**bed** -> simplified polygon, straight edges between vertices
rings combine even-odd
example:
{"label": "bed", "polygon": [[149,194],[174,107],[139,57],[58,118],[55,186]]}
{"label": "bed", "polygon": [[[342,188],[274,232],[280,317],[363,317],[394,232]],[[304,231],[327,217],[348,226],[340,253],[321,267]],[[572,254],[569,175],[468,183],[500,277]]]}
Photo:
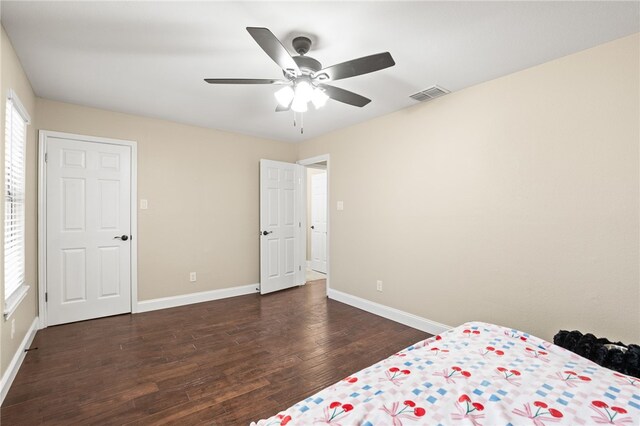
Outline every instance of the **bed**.
{"label": "bed", "polygon": [[415,344],[390,357],[352,375],[268,419],[251,424],[260,426],[329,424],[334,425],[471,425],[475,426],[520,425],[543,426],[549,424],[582,425],[640,425],[640,379],[613,372],[560,347],[524,332],[486,323],[471,322]]}

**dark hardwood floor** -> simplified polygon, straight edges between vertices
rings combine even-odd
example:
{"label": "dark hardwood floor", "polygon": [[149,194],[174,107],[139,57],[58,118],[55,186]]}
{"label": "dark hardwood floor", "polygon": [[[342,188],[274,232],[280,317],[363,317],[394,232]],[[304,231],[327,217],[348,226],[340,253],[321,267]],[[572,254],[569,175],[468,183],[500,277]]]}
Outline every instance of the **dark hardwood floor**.
{"label": "dark hardwood floor", "polygon": [[329,385],[428,336],[427,334],[326,298],[324,279],[300,287],[265,296],[250,295],[147,313],[111,317],[47,328],[38,332],[32,345],[39,349],[29,352],[1,408],[1,425],[72,424],[203,424],[240,425],[271,416]]}

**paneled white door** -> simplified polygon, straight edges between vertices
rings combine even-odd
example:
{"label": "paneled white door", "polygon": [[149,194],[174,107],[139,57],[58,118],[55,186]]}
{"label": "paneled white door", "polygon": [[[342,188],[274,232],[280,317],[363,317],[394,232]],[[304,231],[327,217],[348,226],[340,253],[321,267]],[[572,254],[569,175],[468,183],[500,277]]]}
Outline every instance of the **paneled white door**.
{"label": "paneled white door", "polygon": [[46,257],[47,326],[131,312],[131,147],[48,136],[46,143]]}
{"label": "paneled white door", "polygon": [[304,280],[304,272],[301,267],[302,259],[300,254],[301,234],[301,177],[304,167],[294,164],[260,159],[260,293],[264,294],[303,284]]}
{"label": "paneled white door", "polygon": [[326,244],[327,222],[327,172],[312,175],[311,190],[311,269],[322,273],[326,273],[326,255],[327,249]]}

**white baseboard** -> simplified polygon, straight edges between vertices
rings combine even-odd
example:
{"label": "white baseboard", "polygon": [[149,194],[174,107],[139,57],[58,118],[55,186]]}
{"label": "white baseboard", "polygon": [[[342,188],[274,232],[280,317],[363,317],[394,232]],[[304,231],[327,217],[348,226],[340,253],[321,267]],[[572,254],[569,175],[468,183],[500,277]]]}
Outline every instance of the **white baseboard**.
{"label": "white baseboard", "polygon": [[393,308],[352,295],[332,289],[328,289],[328,297],[335,300],[391,320],[428,333],[436,335],[449,330],[453,327],[424,318]]}
{"label": "white baseboard", "polygon": [[38,317],[36,317],[25,335],[19,347],[7,369],[0,380],[0,404],[2,404],[9,390],[12,383],[15,378],[26,355],[25,349],[28,349],[34,338],[38,328]]}
{"label": "white baseboard", "polygon": [[228,288],[188,294],[176,296],[153,299],[148,300],[138,301],[137,306],[137,313],[145,312],[175,307],[221,299],[250,294],[258,292],[259,284],[253,284],[249,285]]}

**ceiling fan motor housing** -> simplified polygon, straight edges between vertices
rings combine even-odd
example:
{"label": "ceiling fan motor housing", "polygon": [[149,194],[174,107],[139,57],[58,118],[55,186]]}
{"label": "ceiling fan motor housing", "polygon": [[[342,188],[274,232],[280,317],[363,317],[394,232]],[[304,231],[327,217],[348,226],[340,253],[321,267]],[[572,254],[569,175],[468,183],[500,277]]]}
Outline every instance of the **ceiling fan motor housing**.
{"label": "ceiling fan motor housing", "polygon": [[296,63],[302,72],[302,73],[306,75],[314,73],[322,69],[321,63],[315,59],[311,57],[305,56],[296,56],[292,58]]}
{"label": "ceiling fan motor housing", "polygon": [[298,56],[292,57],[304,75],[308,75],[316,72],[323,68],[322,67],[321,63],[315,59],[310,57],[304,56],[310,49],[312,44],[311,40],[308,37],[300,36],[293,39],[292,43],[293,49],[300,55]]}

